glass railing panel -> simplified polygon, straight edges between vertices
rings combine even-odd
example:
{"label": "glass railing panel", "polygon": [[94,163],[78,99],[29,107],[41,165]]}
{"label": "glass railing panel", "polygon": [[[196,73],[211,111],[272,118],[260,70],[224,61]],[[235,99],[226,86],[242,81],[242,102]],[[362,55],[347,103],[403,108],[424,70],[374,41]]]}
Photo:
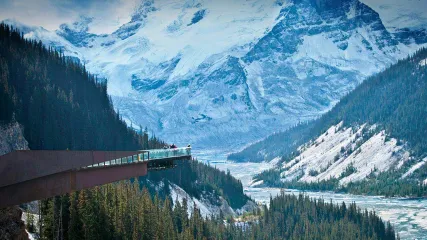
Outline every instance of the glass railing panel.
{"label": "glass railing panel", "polygon": [[176,157],[187,156],[191,155],[191,148],[177,148],[175,149],[165,149],[153,150],[149,150],[149,159],[151,160],[169,158]]}
{"label": "glass railing panel", "polygon": [[136,163],[142,161],[171,158],[178,157],[191,156],[191,148],[177,148],[175,149],[158,149],[145,151],[141,151],[139,154],[135,155],[112,160],[100,163],[94,164],[87,167],[98,167],[114,165],[119,165],[123,164]]}

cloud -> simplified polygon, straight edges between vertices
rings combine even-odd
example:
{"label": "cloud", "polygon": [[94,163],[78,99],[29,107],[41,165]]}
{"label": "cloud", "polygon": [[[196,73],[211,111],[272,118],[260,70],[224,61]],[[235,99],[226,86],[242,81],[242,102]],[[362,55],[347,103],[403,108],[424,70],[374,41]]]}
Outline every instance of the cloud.
{"label": "cloud", "polygon": [[71,23],[77,20],[82,16],[94,18],[92,22],[89,26],[89,32],[100,34],[103,33],[111,33],[123,24],[129,21],[131,15],[137,4],[137,0],[63,0],[59,1],[55,0],[3,0],[0,9],[0,20],[11,19],[21,22],[28,25],[37,26],[41,26],[49,30],[57,30],[62,23]]}

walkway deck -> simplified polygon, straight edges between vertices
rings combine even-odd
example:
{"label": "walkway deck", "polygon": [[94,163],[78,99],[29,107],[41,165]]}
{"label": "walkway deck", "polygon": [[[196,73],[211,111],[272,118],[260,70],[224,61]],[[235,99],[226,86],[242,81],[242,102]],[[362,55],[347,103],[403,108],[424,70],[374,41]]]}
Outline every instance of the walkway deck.
{"label": "walkway deck", "polygon": [[173,167],[173,160],[191,160],[191,148],[178,148],[176,149],[165,149],[130,151],[35,151],[30,150],[16,151],[0,156],[0,208],[46,198],[88,188],[95,186],[139,176],[145,176],[148,170],[153,169],[160,169]]}

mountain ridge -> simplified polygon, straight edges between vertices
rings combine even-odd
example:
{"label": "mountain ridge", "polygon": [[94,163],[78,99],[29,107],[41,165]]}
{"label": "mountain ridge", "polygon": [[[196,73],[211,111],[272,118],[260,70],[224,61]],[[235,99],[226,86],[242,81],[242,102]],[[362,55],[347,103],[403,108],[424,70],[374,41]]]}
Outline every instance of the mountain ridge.
{"label": "mountain ridge", "polygon": [[413,55],[391,66],[384,71],[369,78],[347,95],[327,113],[320,118],[311,122],[299,125],[286,131],[272,136],[247,148],[243,151],[229,156],[232,160],[250,160],[252,155],[258,161],[280,158],[278,168],[267,171],[254,178],[257,184],[282,186],[328,190],[342,189],[359,194],[375,194],[391,196],[425,196],[427,180],[426,167],[427,145],[423,136],[426,130],[423,120],[426,113],[424,109],[427,100],[424,98],[427,49],[423,48]]}

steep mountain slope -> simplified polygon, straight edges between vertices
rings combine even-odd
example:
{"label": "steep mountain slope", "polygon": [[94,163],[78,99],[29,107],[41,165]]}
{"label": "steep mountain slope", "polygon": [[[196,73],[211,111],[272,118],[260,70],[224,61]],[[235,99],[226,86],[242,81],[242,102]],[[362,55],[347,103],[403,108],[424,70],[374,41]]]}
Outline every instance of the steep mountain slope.
{"label": "steep mountain slope", "polygon": [[[265,179],[278,183],[279,174],[283,182],[309,182],[330,181],[335,178],[341,186],[345,186],[352,182],[370,179],[378,185],[383,181],[390,183],[404,181],[416,187],[420,182],[424,182],[427,178],[425,160],[427,153],[427,143],[424,136],[427,132],[427,127],[425,123],[427,100],[425,94],[427,81],[426,76],[427,71],[426,67],[427,49],[422,49],[413,56],[401,61],[382,72],[369,78],[353,91],[346,96],[330,111],[314,122],[301,125],[267,139],[263,142],[254,145],[255,149],[249,149],[237,155],[244,159],[248,153],[257,153],[261,156],[266,150],[264,146],[272,145],[283,151],[278,151],[281,155],[267,155],[268,159],[278,157],[282,158],[280,171],[275,172],[276,179],[270,177],[268,173],[261,174],[257,180]],[[295,132],[300,133],[295,137]]]}
{"label": "steep mountain slope", "polygon": [[83,66],[64,57],[55,51],[44,47],[42,43],[24,39],[18,31],[5,24],[0,23],[0,95],[2,108],[0,115],[0,121],[7,123],[16,121],[23,125],[25,138],[28,142],[30,148],[34,150],[45,149],[63,150],[68,149],[87,150],[100,150],[104,149],[113,150],[119,149],[124,150],[164,146],[162,142],[155,139],[149,140],[138,134],[124,123],[113,109],[111,100],[107,94],[107,86],[93,75],[89,74]]}
{"label": "steep mountain slope", "polygon": [[203,216],[208,217],[215,215],[223,214],[227,216],[233,216],[251,211],[256,208],[256,204],[243,194],[243,187],[241,182],[229,174],[213,168],[203,163],[196,161],[189,162],[177,162],[176,168],[155,172],[157,171],[150,172],[147,176],[139,178],[140,184],[148,188],[152,195],[158,195],[163,198],[170,198],[173,203],[177,203],[177,201],[182,201],[183,197],[187,199],[188,203],[200,209]]}
{"label": "steep mountain slope", "polygon": [[383,26],[380,16],[366,5],[356,0],[334,1],[295,0],[289,1],[233,1],[232,6],[223,1],[144,1],[132,16],[131,21],[110,35],[97,35],[90,32],[91,18],[84,17],[74,24],[64,24],[54,33],[38,28],[25,28],[25,37],[42,40],[46,44],[62,50],[68,55],[85,63],[87,68],[102,78],[108,78],[108,91],[111,95],[115,106],[129,123],[146,126],[180,144],[191,142],[202,148],[219,146],[227,150],[235,148],[302,121],[314,118],[330,109],[339,99],[356,86],[366,77],[377,72],[418,48],[426,39],[414,41],[417,35],[412,32],[404,36],[393,35]]}

